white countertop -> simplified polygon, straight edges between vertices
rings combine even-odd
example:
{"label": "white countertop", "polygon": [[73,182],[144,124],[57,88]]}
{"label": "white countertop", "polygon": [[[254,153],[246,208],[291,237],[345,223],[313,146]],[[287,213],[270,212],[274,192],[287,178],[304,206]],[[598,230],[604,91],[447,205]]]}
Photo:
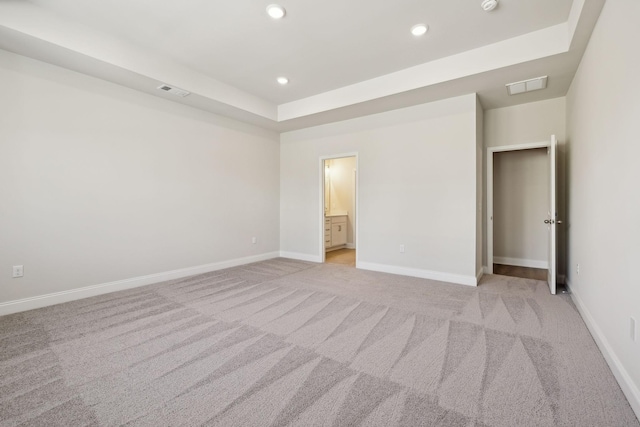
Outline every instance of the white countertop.
{"label": "white countertop", "polygon": [[325,214],[325,217],[335,217],[342,216],[346,216],[349,214],[346,212],[332,212],[328,214]]}

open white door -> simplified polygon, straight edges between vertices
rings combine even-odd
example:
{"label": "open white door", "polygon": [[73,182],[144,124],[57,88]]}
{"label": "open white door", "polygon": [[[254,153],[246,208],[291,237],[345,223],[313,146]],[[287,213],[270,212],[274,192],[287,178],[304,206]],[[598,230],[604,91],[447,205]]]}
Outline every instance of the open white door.
{"label": "open white door", "polygon": [[557,260],[557,194],[556,190],[557,160],[557,143],[555,135],[552,134],[549,149],[550,197],[548,216],[545,222],[547,224],[549,237],[548,239],[549,245],[548,255],[549,259],[548,278],[548,283],[551,294],[556,294]]}

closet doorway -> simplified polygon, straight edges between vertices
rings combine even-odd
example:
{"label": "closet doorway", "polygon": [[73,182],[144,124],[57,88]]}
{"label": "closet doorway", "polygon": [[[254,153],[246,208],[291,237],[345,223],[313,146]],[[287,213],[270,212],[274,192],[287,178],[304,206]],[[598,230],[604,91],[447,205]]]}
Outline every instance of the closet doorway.
{"label": "closet doorway", "polygon": [[487,152],[487,268],[489,273],[523,276],[528,273],[533,278],[547,281],[551,294],[556,294],[557,270],[557,228],[563,222],[558,219],[557,204],[557,164],[556,157],[557,143],[556,138],[552,135],[549,142],[503,147],[489,147]]}
{"label": "closet doorway", "polygon": [[357,155],[351,154],[325,158],[321,158],[322,183],[321,187],[322,191],[321,236],[323,261],[327,263],[338,264],[357,267],[357,189],[358,185],[357,166]]}

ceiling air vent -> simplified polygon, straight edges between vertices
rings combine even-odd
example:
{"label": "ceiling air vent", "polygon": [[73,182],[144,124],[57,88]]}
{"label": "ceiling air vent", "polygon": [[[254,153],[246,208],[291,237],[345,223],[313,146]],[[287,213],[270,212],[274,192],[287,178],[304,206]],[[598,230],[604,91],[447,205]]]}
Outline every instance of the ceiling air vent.
{"label": "ceiling air vent", "polygon": [[511,83],[506,85],[507,89],[509,95],[514,95],[527,92],[543,89],[545,89],[547,85],[548,76],[544,76],[536,78],[518,82]]}
{"label": "ceiling air vent", "polygon": [[188,91],[174,87],[170,86],[166,84],[161,84],[157,89],[170,93],[177,96],[184,97],[185,97],[191,93]]}

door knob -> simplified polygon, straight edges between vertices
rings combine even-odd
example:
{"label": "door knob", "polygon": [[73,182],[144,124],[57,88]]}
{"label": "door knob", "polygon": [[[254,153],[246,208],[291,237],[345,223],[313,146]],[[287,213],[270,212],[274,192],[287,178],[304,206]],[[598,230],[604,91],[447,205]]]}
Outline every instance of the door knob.
{"label": "door knob", "polygon": [[561,224],[564,222],[561,220],[551,220],[547,219],[543,221],[545,222],[543,223],[548,224]]}

